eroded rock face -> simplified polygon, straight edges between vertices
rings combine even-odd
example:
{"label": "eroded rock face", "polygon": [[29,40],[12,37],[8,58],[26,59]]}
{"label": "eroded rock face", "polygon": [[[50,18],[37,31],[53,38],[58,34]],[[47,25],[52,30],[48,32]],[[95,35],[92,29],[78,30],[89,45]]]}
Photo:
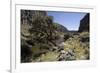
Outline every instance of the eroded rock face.
{"label": "eroded rock face", "polygon": [[80,22],[79,31],[79,32],[88,31],[89,33],[89,28],[90,20],[89,22],[90,18],[89,19],[90,15],[88,12]]}

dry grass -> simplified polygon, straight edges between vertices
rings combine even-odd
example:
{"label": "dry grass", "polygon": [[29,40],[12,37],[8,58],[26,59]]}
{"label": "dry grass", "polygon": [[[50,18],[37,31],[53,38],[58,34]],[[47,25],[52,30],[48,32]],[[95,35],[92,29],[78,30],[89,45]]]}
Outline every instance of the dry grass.
{"label": "dry grass", "polygon": [[70,38],[66,41],[64,46],[64,50],[67,51],[70,49],[73,49],[75,53],[76,60],[84,60],[88,58],[89,56],[89,44],[86,44],[90,42],[84,43],[80,41],[80,37],[85,37],[89,36],[89,33],[87,32],[82,32],[84,33],[80,33],[80,36],[76,35],[72,38]]}

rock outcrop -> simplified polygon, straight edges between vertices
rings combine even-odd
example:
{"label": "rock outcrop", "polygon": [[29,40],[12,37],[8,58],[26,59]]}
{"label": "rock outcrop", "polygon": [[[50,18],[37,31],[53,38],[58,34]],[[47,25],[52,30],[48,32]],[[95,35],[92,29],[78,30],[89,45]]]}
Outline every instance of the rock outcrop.
{"label": "rock outcrop", "polygon": [[46,16],[48,14],[44,11],[40,11],[28,10],[21,10],[21,24],[27,24],[31,25],[32,21],[32,20],[34,17],[34,15],[40,16],[43,15],[41,16]]}
{"label": "rock outcrop", "polygon": [[79,31],[78,29],[79,32],[88,31],[89,33],[90,20],[89,22],[90,18],[90,14],[88,12],[80,22]]}

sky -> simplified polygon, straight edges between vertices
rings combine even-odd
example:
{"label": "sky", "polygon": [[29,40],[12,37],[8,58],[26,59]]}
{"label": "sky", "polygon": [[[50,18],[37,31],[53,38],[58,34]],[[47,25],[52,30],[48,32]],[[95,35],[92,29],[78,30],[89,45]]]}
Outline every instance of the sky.
{"label": "sky", "polygon": [[54,22],[58,23],[64,26],[69,30],[78,30],[80,22],[80,21],[86,14],[87,13],[77,12],[57,12],[51,11],[47,11],[47,13],[49,16],[53,16]]}

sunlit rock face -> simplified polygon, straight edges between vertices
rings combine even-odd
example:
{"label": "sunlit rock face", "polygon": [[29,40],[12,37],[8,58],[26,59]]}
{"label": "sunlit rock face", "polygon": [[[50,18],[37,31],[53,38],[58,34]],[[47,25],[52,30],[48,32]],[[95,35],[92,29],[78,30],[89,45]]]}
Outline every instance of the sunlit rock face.
{"label": "sunlit rock face", "polygon": [[88,13],[82,18],[84,19],[81,19],[79,28],[79,32],[88,31],[89,33],[89,26],[90,22],[88,21],[90,21],[89,16],[90,18],[90,14]]}

